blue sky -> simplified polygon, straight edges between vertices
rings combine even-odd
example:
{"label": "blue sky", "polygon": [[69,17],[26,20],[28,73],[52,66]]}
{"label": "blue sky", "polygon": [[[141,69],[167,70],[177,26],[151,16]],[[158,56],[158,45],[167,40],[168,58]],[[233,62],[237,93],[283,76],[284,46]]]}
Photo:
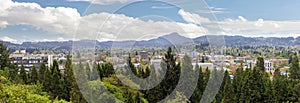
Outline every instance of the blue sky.
{"label": "blue sky", "polygon": [[[256,36],[298,36],[300,31],[296,27],[300,25],[300,14],[299,16],[300,5],[299,1],[293,0],[285,1],[287,0],[207,0],[198,6],[196,5],[195,0],[187,0],[185,5],[189,8],[179,8],[181,7],[186,7],[175,4],[161,2],[145,1],[137,2],[127,5],[134,0],[113,0],[96,0],[96,2],[89,2],[89,0],[12,0],[4,0],[2,9],[0,6],[0,11],[3,10],[8,15],[0,15],[0,39],[13,42],[36,41],[59,40],[67,40],[74,39],[75,33],[69,31],[77,31],[65,26],[73,25],[72,22],[79,20],[79,25],[88,20],[92,20],[101,22],[105,20],[95,18],[101,16],[110,17],[108,15],[117,14],[118,20],[126,20],[139,23],[133,25],[143,25],[144,22],[146,26],[150,19],[155,23],[150,22],[152,27],[146,27],[146,33],[140,33],[140,31],[132,32],[124,31],[124,34],[120,33],[120,35],[135,35],[132,33],[137,33],[145,35],[148,34],[162,33],[158,35],[166,34],[173,31],[167,28],[165,29],[154,31],[154,26],[158,24],[166,25],[177,24],[184,32],[180,32],[183,36],[192,37],[201,36],[202,32],[199,29],[208,34],[219,34],[223,33],[231,35]],[[116,37],[117,34],[113,32],[103,32],[104,36],[100,36],[100,40],[111,40]],[[23,5],[35,7],[38,9],[16,9]],[[48,19],[45,12],[49,12],[54,19]],[[88,32],[81,31],[84,33],[76,35],[77,39],[82,39],[81,35]],[[10,20],[11,16],[17,16],[15,19],[21,19],[19,20]],[[32,17],[27,17],[26,11],[30,13]],[[221,25],[221,27],[216,29],[213,26]],[[35,21],[35,17],[39,17],[43,17]],[[87,29],[93,28],[88,26],[83,26]],[[202,10],[202,6],[207,6],[207,8]],[[126,38],[129,39],[138,38],[134,36],[131,38]],[[40,6],[41,7],[36,7],[35,3]],[[49,7],[53,7],[56,9],[49,9]],[[122,21],[112,21],[117,23]],[[60,21],[54,18],[62,19]],[[165,0],[169,2],[173,0]],[[34,10],[38,10],[36,14]],[[92,14],[100,14],[97,16]],[[134,20],[136,19],[142,20],[143,21]],[[90,32],[94,30],[86,30]],[[67,18],[63,19],[65,15]],[[93,34],[94,32],[89,33]]]}
{"label": "blue sky", "polygon": [[[222,8],[226,9],[227,13],[217,13],[215,14],[218,19],[221,20],[225,18],[236,18],[239,16],[243,16],[249,20],[256,20],[260,18],[262,18],[270,20],[299,20],[300,18],[299,12],[300,8],[300,4],[298,0],[288,0],[290,1],[282,0],[205,0],[208,5],[213,7]],[[65,7],[69,7],[76,8],[81,15],[84,15],[89,6],[93,5],[92,3],[81,1],[77,1],[57,0],[14,0],[12,1],[21,2],[34,2],[39,4],[43,7],[61,7],[61,6]],[[100,10],[95,12],[107,11],[106,10],[113,8],[112,5],[95,5],[96,6],[91,6],[98,9]],[[145,10],[139,10],[142,11],[149,10],[149,12],[156,10],[154,9],[146,8],[148,7],[146,6],[151,7],[152,5],[159,4],[157,3],[148,2],[147,4],[143,4]],[[127,12],[129,13],[130,12],[135,10],[130,8]],[[146,14],[148,13],[143,13]]]}

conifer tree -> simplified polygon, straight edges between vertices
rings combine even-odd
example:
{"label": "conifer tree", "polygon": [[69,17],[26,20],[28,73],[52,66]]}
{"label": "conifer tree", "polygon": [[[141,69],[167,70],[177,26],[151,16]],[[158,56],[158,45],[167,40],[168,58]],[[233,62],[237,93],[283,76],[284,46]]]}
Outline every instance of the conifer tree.
{"label": "conifer tree", "polygon": [[52,72],[52,76],[51,85],[50,84],[51,90],[52,98],[56,98],[56,97],[60,98],[59,99],[62,97],[58,97],[58,96],[62,93],[62,88],[61,84],[62,86],[61,74],[58,66],[58,62],[55,60],[54,60],[52,68],[51,67]]}
{"label": "conifer tree", "polygon": [[92,71],[91,76],[91,80],[97,80],[99,77],[97,69],[98,67],[97,63],[94,63],[92,67],[92,69],[91,73]]}
{"label": "conifer tree", "polygon": [[264,72],[265,72],[264,59],[262,57],[258,57],[257,59],[256,68],[261,71]]}
{"label": "conifer tree", "polygon": [[224,96],[222,100],[222,102],[227,103],[231,103],[236,101],[234,101],[235,99],[235,95],[233,87],[231,81],[229,74],[229,73],[227,70],[225,73],[224,79],[225,77],[224,82],[225,82],[224,87]]}
{"label": "conifer tree", "polygon": [[77,81],[74,80],[73,69],[72,62],[69,55],[68,57],[67,55],[67,60],[65,65],[64,78],[64,94],[65,94],[63,98],[68,101],[70,101],[71,92],[72,88],[74,88],[74,86],[72,84],[72,83]]}
{"label": "conifer tree", "polygon": [[172,50],[171,47],[169,47],[166,54],[165,55],[163,59],[162,68],[162,69],[166,69],[166,72],[165,77],[162,81],[162,87],[161,87],[163,91],[161,91],[164,95],[164,97],[168,95],[172,92],[175,88],[179,80],[180,76],[181,69],[180,67],[180,63],[176,64],[176,57],[175,59],[173,52],[172,54]]}
{"label": "conifer tree", "polygon": [[12,67],[10,73],[10,79],[13,83],[17,84],[20,83],[19,74],[18,75],[19,70],[17,66],[18,65],[12,65]]}
{"label": "conifer tree", "polygon": [[39,83],[43,84],[45,81],[45,73],[48,68],[46,66],[44,62],[43,61],[40,65],[40,68],[38,72],[38,77]]}
{"label": "conifer tree", "polygon": [[195,69],[199,69],[198,72],[199,70],[197,85],[194,91],[194,92],[190,98],[190,101],[193,103],[197,103],[201,101],[202,95],[204,91],[206,86],[205,87],[204,81],[205,83],[204,78],[204,76],[202,75],[204,75],[202,71],[202,70],[201,66],[200,69],[198,64],[196,64]]}
{"label": "conifer tree", "polygon": [[91,80],[91,71],[89,63],[86,63],[85,69],[86,71],[85,70],[86,74],[87,80]]}
{"label": "conifer tree", "polygon": [[38,74],[35,66],[33,64],[32,70],[30,72],[30,81],[32,84],[36,84],[38,80]]}
{"label": "conifer tree", "polygon": [[4,70],[5,67],[10,67],[11,65],[10,64],[9,51],[5,45],[4,45],[2,41],[0,41],[0,70]]}
{"label": "conifer tree", "polygon": [[292,59],[292,62],[290,68],[290,78],[293,79],[298,79],[296,80],[300,79],[300,73],[299,60],[297,55],[294,55]]}
{"label": "conifer tree", "polygon": [[[82,86],[84,86],[87,82],[86,71],[85,72],[84,67],[81,62],[78,65],[74,66],[74,81],[72,83],[71,98],[71,102],[76,103],[86,103],[86,101],[83,96],[81,91],[80,90],[79,85]],[[76,80],[78,81],[75,81],[75,77],[76,75]]]}
{"label": "conifer tree", "polygon": [[20,79],[21,79],[23,84],[27,84],[28,80],[27,74],[25,68],[23,64],[21,65],[20,74]]}
{"label": "conifer tree", "polygon": [[51,90],[51,86],[52,84],[51,81],[52,83],[52,78],[51,71],[47,68],[46,67],[44,74],[43,78],[44,78],[42,82],[43,84],[44,90],[48,92],[52,91]]}
{"label": "conifer tree", "polygon": [[243,99],[242,94],[242,89],[244,85],[245,79],[247,74],[244,73],[242,68],[241,67],[237,69],[235,74],[234,76],[233,83],[232,85],[234,89],[233,90],[235,94],[236,97],[235,98],[234,97],[235,101],[240,102],[240,99]]}

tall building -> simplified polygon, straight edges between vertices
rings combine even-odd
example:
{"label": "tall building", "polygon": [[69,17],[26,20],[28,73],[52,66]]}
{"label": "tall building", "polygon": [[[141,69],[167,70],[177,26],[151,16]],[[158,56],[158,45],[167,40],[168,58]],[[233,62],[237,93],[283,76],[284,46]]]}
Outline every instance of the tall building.
{"label": "tall building", "polygon": [[30,71],[33,66],[34,65],[38,70],[39,68],[41,63],[44,62],[46,66],[50,67],[53,63],[53,57],[52,55],[44,54],[27,54],[25,50],[17,50],[17,51],[11,54],[10,53],[10,58],[13,60],[11,61],[14,65],[15,63],[20,70],[22,63],[24,66],[26,71]]}

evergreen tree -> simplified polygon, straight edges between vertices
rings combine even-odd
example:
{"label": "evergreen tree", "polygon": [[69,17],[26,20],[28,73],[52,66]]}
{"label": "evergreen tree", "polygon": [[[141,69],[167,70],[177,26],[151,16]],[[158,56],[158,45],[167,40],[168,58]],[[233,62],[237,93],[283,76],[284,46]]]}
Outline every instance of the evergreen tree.
{"label": "evergreen tree", "polygon": [[20,74],[20,78],[22,81],[22,83],[27,84],[28,80],[27,74],[25,68],[23,64],[21,65]]}
{"label": "evergreen tree", "polygon": [[61,74],[59,69],[58,64],[56,60],[54,60],[52,68],[51,67],[52,72],[52,76],[51,85],[50,85],[52,97],[53,99],[56,98],[57,98],[57,96],[60,100],[61,97],[58,97],[59,96],[62,92],[62,85]]}
{"label": "evergreen tree", "polygon": [[38,80],[38,74],[35,66],[33,65],[32,69],[30,73],[30,81],[32,84],[36,84]]}
{"label": "evergreen tree", "polygon": [[194,91],[191,97],[190,98],[191,103],[197,103],[201,101],[202,95],[205,89],[206,85],[203,83],[205,82],[204,79],[204,75],[202,71],[202,70],[201,66],[200,69],[198,64],[196,64],[195,69],[199,69],[198,79],[197,84],[197,86]]}
{"label": "evergreen tree", "polygon": [[210,71],[208,67],[207,67],[204,74],[204,86],[206,86],[210,78],[211,71]]}
{"label": "evergreen tree", "polygon": [[38,72],[38,77],[39,83],[43,84],[45,81],[45,73],[48,68],[46,66],[44,62],[43,61],[40,65],[40,68]]}
{"label": "evergreen tree", "polygon": [[[195,91],[197,87],[197,84],[196,84],[199,79],[197,76],[201,75],[196,73],[201,73],[199,69],[199,65],[197,68],[198,69],[193,69],[192,60],[186,53],[182,60],[181,71],[183,75],[180,77],[184,78],[184,81],[179,82],[177,86],[181,89],[177,90],[177,92],[179,92],[183,94],[185,96],[189,96],[190,94],[191,93]],[[177,98],[180,99],[182,98]],[[187,85],[188,84],[190,85]]]}
{"label": "evergreen tree", "polygon": [[180,71],[181,73],[180,67],[180,63],[176,64],[176,59],[173,53],[172,54],[172,50],[171,47],[169,47],[166,54],[165,55],[163,59],[162,66],[163,64],[162,69],[166,69],[166,73],[164,79],[162,81],[162,90],[161,92],[163,93],[163,97],[164,97],[170,94],[175,88],[179,80],[180,76]]}
{"label": "evergreen tree", "polygon": [[103,67],[102,64],[98,63],[97,65],[97,69],[100,80],[102,80],[104,76],[103,77],[103,72],[104,72],[102,68]]}
{"label": "evergreen tree", "polygon": [[224,92],[224,98],[223,96],[222,102],[226,103],[230,103],[234,102],[235,98],[235,95],[233,87],[231,81],[229,74],[229,73],[227,70],[225,73],[224,79],[225,78],[224,80],[225,84],[224,85],[224,89],[223,94]]}
{"label": "evergreen tree", "polygon": [[288,96],[287,91],[288,82],[287,79],[282,76],[280,76],[275,78],[274,77],[273,84],[274,82],[275,95],[277,96],[276,100],[277,98],[277,102],[282,103],[282,102],[286,102],[288,97],[286,96]]}
{"label": "evergreen tree", "polygon": [[292,59],[292,62],[290,68],[290,78],[293,79],[300,79],[300,73],[299,60],[297,55],[294,55]]}
{"label": "evergreen tree", "polygon": [[45,91],[50,92],[51,91],[51,87],[52,83],[51,84],[52,80],[52,77],[51,72],[47,67],[46,70],[45,70],[43,78],[44,78],[42,82],[43,86]]}
{"label": "evergreen tree", "polygon": [[242,100],[244,95],[242,95],[244,84],[245,81],[244,81],[246,77],[247,74],[244,73],[242,67],[241,67],[237,69],[235,74],[234,76],[233,83],[232,85],[234,89],[233,90],[236,97],[234,98],[236,102],[241,102]]}
{"label": "evergreen tree", "polygon": [[65,100],[70,101],[70,98],[72,97],[70,97],[72,89],[73,88],[74,88],[72,84],[74,82],[76,82],[74,78],[73,71],[72,60],[71,62],[70,56],[67,56],[67,60],[65,65],[64,78],[64,93],[65,95],[63,97]]}
{"label": "evergreen tree", "polygon": [[97,63],[94,63],[92,69],[91,73],[92,71],[91,75],[91,80],[97,80],[99,77],[97,69],[98,67]]}
{"label": "evergreen tree", "polygon": [[10,61],[9,54],[10,54],[8,49],[7,48],[3,43],[4,42],[0,41],[0,70],[4,70],[5,67],[10,67],[11,65],[10,66]]}
{"label": "evergreen tree", "polygon": [[275,89],[273,84],[268,75],[269,74],[265,74],[263,77],[263,81],[262,81],[264,88],[263,88],[264,90],[262,96],[263,101],[266,103],[275,103],[277,98],[275,94]]}
{"label": "evergreen tree", "polygon": [[151,89],[146,91],[145,97],[146,97],[148,101],[152,103],[157,102],[163,99],[171,93],[175,88],[178,83],[180,75],[181,70],[180,69],[180,63],[176,64],[176,59],[173,54],[172,51],[171,47],[169,47],[166,54],[165,55],[163,59],[161,64],[162,70],[166,71],[164,78],[159,85],[154,88]]}
{"label": "evergreen tree", "polygon": [[136,75],[137,75],[137,69],[136,69],[131,61],[131,58],[130,53],[127,61],[128,63],[127,62],[129,69],[129,71],[130,69],[132,73]]}
{"label": "evergreen tree", "polygon": [[[77,64],[74,68],[74,81],[72,83],[71,98],[71,102],[76,103],[86,103],[86,101],[83,96],[81,91],[80,90],[79,85],[83,88],[85,84],[86,86],[87,81],[86,72],[85,74],[86,70],[85,72],[84,67],[81,62],[78,66]],[[75,75],[77,80],[76,82],[75,80]]]}
{"label": "evergreen tree", "polygon": [[91,80],[91,71],[89,63],[88,64],[87,62],[85,67],[87,80]]}
{"label": "evergreen tree", "polygon": [[261,72],[265,72],[264,59],[262,57],[258,57],[257,59],[257,63],[255,64],[258,66],[256,66],[258,70],[263,71]]}
{"label": "evergreen tree", "polygon": [[12,69],[10,71],[10,79],[13,83],[17,84],[20,83],[19,74],[18,75],[19,70],[17,66],[18,65],[12,65]]}

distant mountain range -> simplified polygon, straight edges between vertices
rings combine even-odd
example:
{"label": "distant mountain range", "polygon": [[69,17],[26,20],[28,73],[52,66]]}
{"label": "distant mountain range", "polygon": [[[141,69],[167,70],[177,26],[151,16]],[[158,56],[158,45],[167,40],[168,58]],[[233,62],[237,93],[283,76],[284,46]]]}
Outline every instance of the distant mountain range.
{"label": "distant mountain range", "polygon": [[127,47],[131,46],[138,47],[163,46],[178,45],[192,43],[199,43],[206,44],[210,43],[208,41],[218,42],[218,39],[214,39],[217,38],[222,38],[224,37],[226,45],[229,46],[300,46],[300,37],[295,38],[291,37],[280,38],[278,37],[254,37],[232,36],[220,35],[213,37],[215,36],[203,36],[191,39],[180,35],[177,33],[170,33],[172,34],[165,35],[154,39],[139,41],[111,41],[101,42],[94,40],[66,41],[61,42],[57,41],[41,42],[24,42],[21,44],[16,44],[8,42],[4,42],[9,48],[16,49],[29,49],[27,48],[36,49],[45,49],[56,50],[65,49],[69,50],[72,49],[73,44],[88,47],[86,46],[102,48],[119,47]]}

